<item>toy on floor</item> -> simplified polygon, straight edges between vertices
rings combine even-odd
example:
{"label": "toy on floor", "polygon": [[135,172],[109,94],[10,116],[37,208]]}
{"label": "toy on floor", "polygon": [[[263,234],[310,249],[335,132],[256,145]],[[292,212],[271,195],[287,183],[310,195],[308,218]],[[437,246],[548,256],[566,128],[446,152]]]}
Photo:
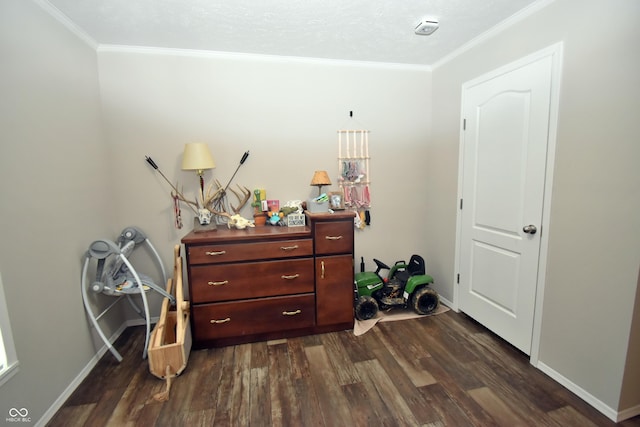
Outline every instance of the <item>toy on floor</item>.
{"label": "toy on floor", "polygon": [[[379,310],[399,306],[412,308],[417,314],[429,314],[437,309],[439,302],[438,293],[429,286],[433,283],[433,278],[426,274],[424,260],[421,256],[413,254],[408,264],[404,261],[398,261],[391,267],[374,258],[377,268],[375,272],[368,272],[362,271],[355,275],[356,296],[355,307],[355,315],[358,320],[367,320],[376,316]],[[379,272],[384,269],[389,271],[387,277],[383,278]],[[361,270],[365,270],[362,262]]]}

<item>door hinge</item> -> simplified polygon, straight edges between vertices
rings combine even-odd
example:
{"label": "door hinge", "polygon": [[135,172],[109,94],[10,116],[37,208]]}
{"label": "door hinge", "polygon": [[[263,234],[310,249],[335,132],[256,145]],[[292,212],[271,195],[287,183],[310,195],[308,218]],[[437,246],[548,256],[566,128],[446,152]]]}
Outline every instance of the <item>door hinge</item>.
{"label": "door hinge", "polygon": [[463,199],[460,199],[460,203],[459,207],[460,205],[460,210],[464,209],[463,208]]}
{"label": "door hinge", "polygon": [[463,119],[463,130],[466,130],[466,119],[467,118]]}
{"label": "door hinge", "polygon": [[458,272],[457,277],[457,284],[461,283],[460,282],[460,275]]}

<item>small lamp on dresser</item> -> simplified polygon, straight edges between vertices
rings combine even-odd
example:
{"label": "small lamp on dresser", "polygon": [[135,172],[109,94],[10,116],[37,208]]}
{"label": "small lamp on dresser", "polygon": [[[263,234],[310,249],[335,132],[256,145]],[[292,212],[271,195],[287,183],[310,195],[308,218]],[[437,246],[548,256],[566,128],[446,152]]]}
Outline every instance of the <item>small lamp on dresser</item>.
{"label": "small lamp on dresser", "polygon": [[322,186],[328,185],[332,185],[329,177],[326,171],[315,171],[312,179],[310,185],[313,186],[317,186],[318,188],[318,197],[319,195],[320,197],[321,193]]}
{"label": "small lamp on dresser", "polygon": [[182,170],[195,170],[199,178],[200,190],[199,195],[200,205],[198,211],[198,220],[201,225],[210,225],[212,213],[204,206],[204,180],[203,175],[204,171],[215,168],[215,163],[206,143],[186,143],[184,149],[182,163]]}

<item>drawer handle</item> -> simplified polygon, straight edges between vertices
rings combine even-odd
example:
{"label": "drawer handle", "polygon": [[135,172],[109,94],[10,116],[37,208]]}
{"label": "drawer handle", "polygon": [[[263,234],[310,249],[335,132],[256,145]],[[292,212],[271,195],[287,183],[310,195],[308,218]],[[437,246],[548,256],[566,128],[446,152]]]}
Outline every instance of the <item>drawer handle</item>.
{"label": "drawer handle", "polygon": [[282,315],[287,316],[293,316],[301,313],[301,311],[299,308],[298,310],[289,312],[288,311],[284,311],[283,310]]}
{"label": "drawer handle", "polygon": [[279,249],[286,251],[290,251],[293,250],[298,249],[298,245],[293,245],[295,246],[284,246]]}
{"label": "drawer handle", "polygon": [[341,235],[337,236],[325,236],[325,239],[328,240],[339,240],[343,238],[343,236]]}
{"label": "drawer handle", "polygon": [[321,278],[324,279],[325,275],[325,265],[324,261],[321,261]]}
{"label": "drawer handle", "polygon": [[226,251],[224,250],[220,251],[213,251],[215,252],[210,251],[206,251],[205,254],[206,255],[210,256],[214,256],[226,254]]}
{"label": "drawer handle", "polygon": [[281,278],[284,279],[290,280],[295,279],[299,277],[299,274],[296,274],[292,275],[282,275]]}
{"label": "drawer handle", "polygon": [[220,324],[230,322],[231,319],[228,316],[227,318],[218,320],[214,319],[211,319],[210,322],[212,324]]}
{"label": "drawer handle", "polygon": [[213,286],[219,286],[224,285],[229,283],[228,279],[223,281],[219,281],[215,282],[210,281],[209,280],[208,285]]}

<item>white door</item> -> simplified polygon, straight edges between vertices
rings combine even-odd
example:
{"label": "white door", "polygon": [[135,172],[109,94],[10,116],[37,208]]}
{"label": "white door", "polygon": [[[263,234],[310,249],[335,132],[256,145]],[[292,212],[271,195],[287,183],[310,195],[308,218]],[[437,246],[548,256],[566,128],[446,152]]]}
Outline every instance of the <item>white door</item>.
{"label": "white door", "polygon": [[542,221],[549,132],[553,56],[545,56],[536,60],[522,61],[463,85],[463,128],[461,139],[461,191],[458,244],[459,264],[459,308],[464,312],[527,354],[531,353],[541,236],[546,231],[541,227]]}

